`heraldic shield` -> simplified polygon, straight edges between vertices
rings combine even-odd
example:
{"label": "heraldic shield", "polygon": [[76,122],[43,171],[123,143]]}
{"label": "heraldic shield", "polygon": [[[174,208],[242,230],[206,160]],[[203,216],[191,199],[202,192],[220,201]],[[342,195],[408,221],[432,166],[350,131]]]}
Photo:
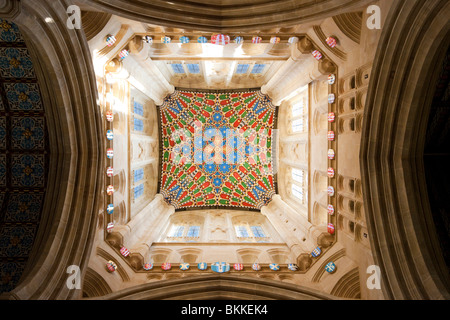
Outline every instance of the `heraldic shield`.
{"label": "heraldic shield", "polygon": [[216,262],[212,264],[211,265],[212,272],[213,271],[217,273],[223,273],[228,272],[230,271],[230,267],[229,263],[223,262]]}

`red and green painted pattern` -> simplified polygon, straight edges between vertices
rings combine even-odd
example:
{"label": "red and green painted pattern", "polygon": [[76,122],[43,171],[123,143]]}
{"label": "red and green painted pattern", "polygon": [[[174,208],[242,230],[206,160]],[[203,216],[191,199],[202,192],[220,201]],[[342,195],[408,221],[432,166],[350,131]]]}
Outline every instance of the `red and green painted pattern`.
{"label": "red and green painted pattern", "polygon": [[[162,135],[162,166],[160,190],[167,202],[178,208],[193,208],[217,206],[249,208],[259,209],[270,201],[275,189],[272,147],[273,133],[276,116],[276,110],[269,98],[258,91],[227,93],[216,93],[176,91],[166,99],[160,109],[160,116]],[[225,133],[227,129],[239,134],[242,140],[240,145],[227,142]],[[207,163],[201,152],[215,150],[210,155],[218,155]],[[223,133],[222,139],[206,135],[207,131]]]}

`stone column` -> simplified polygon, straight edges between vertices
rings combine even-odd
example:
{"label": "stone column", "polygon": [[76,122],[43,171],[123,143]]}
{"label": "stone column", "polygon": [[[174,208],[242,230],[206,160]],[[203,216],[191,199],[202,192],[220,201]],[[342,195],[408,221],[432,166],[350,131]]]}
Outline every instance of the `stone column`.
{"label": "stone column", "polygon": [[313,81],[319,79],[325,79],[328,74],[335,71],[335,65],[329,60],[324,58],[319,61],[314,58],[310,53],[315,49],[313,44],[307,37],[303,37],[292,50],[291,56],[282,67],[277,72],[266,85],[262,86],[261,90],[264,94],[268,94],[272,98],[274,105],[280,105],[282,101],[287,100],[296,95],[298,90]]}
{"label": "stone column", "polygon": [[[145,261],[144,259],[148,257],[150,249],[154,241],[160,238],[161,234],[175,211],[173,206],[168,204],[162,199],[160,205],[156,210],[152,211],[151,215],[145,217],[146,220],[140,222],[139,227],[133,234],[133,236],[130,240],[129,249],[130,247],[130,264],[137,270],[141,269]],[[130,245],[132,240],[136,244]]]}
{"label": "stone column", "polygon": [[129,248],[134,246],[142,235],[148,231],[153,222],[155,222],[159,215],[164,209],[165,202],[161,194],[157,194],[151,203],[149,204],[132,218],[126,225],[120,225],[115,227],[112,233],[108,235],[106,240],[114,247],[119,249],[120,247],[124,245]]}
{"label": "stone column", "polygon": [[129,43],[130,55],[131,59],[125,59],[124,62],[125,67],[133,68],[132,76],[129,80],[132,84],[135,82],[139,90],[143,90],[139,87],[144,87],[143,85],[151,83],[151,86],[146,85],[147,92],[145,92],[157,105],[161,105],[163,103],[163,99],[168,95],[174,92],[175,89],[164,76],[154,62],[149,56],[149,44],[143,42],[141,36],[137,36]]}
{"label": "stone column", "polygon": [[315,245],[309,238],[308,230],[311,225],[306,218],[297,213],[286,203],[281,199],[280,195],[274,195],[271,202],[268,205],[261,208],[261,213],[266,216],[269,221],[275,228],[291,250],[294,255],[298,258],[303,252],[308,254],[314,249]]}

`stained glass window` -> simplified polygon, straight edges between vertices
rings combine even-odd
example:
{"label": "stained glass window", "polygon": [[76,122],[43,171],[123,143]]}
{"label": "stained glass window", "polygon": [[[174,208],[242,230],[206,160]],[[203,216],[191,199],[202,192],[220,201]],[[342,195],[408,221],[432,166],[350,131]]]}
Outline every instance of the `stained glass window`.
{"label": "stained glass window", "polygon": [[299,169],[294,169],[296,168],[292,169],[292,177],[293,179],[301,184],[303,184],[304,178],[304,171]]}
{"label": "stained glass window", "polygon": [[133,106],[133,112],[138,115],[143,116],[144,114],[143,105],[140,103],[136,101],[134,101]]}
{"label": "stained glass window", "polygon": [[141,184],[139,185],[134,188],[134,199],[138,199],[139,197],[143,195],[144,191],[144,184]]}
{"label": "stained glass window", "polygon": [[297,119],[292,122],[292,126],[293,132],[300,132],[304,131],[304,119],[302,118],[298,118],[300,119]]}
{"label": "stained glass window", "polygon": [[173,226],[170,233],[169,234],[170,237],[181,237],[183,236],[184,226]]}
{"label": "stained glass window", "polygon": [[249,237],[248,231],[246,227],[247,226],[236,226],[236,233],[237,237],[240,237],[245,238]]}
{"label": "stained glass window", "polygon": [[304,114],[304,105],[301,101],[300,103],[295,104],[292,109],[292,116],[299,116]]}
{"label": "stained glass window", "polygon": [[140,119],[134,118],[134,131],[139,131],[139,132],[143,131],[144,127],[144,124],[142,120]]}
{"label": "stained glass window", "polygon": [[201,73],[200,72],[199,64],[187,64],[188,70],[190,73],[195,74]]}
{"label": "stained glass window", "polygon": [[134,172],[134,181],[135,183],[143,179],[144,175],[144,169],[142,168],[138,169],[137,168]]}
{"label": "stained glass window", "polygon": [[180,74],[185,73],[184,69],[182,65],[182,64],[177,63],[175,64],[171,64],[172,68],[174,72]]}
{"label": "stained glass window", "polygon": [[247,72],[249,68],[249,64],[238,64],[236,70],[236,74],[243,74],[247,73]]}
{"label": "stained glass window", "polygon": [[253,74],[257,74],[262,73],[263,69],[264,71],[265,65],[266,64],[255,64],[253,68],[251,73]]}
{"label": "stained glass window", "polygon": [[301,201],[303,202],[304,200],[304,193],[302,188],[295,184],[293,184],[292,187],[292,194]]}
{"label": "stained glass window", "polygon": [[200,226],[190,226],[189,228],[186,236],[189,237],[199,237]]}
{"label": "stained glass window", "polygon": [[251,230],[253,234],[254,237],[259,238],[264,238],[265,236],[265,235],[261,226],[251,226]]}

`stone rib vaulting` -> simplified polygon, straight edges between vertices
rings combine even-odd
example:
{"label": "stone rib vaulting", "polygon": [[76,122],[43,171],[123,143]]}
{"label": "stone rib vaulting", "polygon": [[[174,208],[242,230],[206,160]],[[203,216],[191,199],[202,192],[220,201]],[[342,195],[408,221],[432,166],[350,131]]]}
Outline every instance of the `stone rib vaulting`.
{"label": "stone rib vaulting", "polygon": [[289,300],[439,300],[449,299],[448,169],[449,120],[448,103],[448,56],[450,41],[450,3],[446,0],[326,0],[308,1],[202,0],[182,1],[150,0],[0,0],[0,300],[188,300],[223,299],[254,300],[270,299]]}

